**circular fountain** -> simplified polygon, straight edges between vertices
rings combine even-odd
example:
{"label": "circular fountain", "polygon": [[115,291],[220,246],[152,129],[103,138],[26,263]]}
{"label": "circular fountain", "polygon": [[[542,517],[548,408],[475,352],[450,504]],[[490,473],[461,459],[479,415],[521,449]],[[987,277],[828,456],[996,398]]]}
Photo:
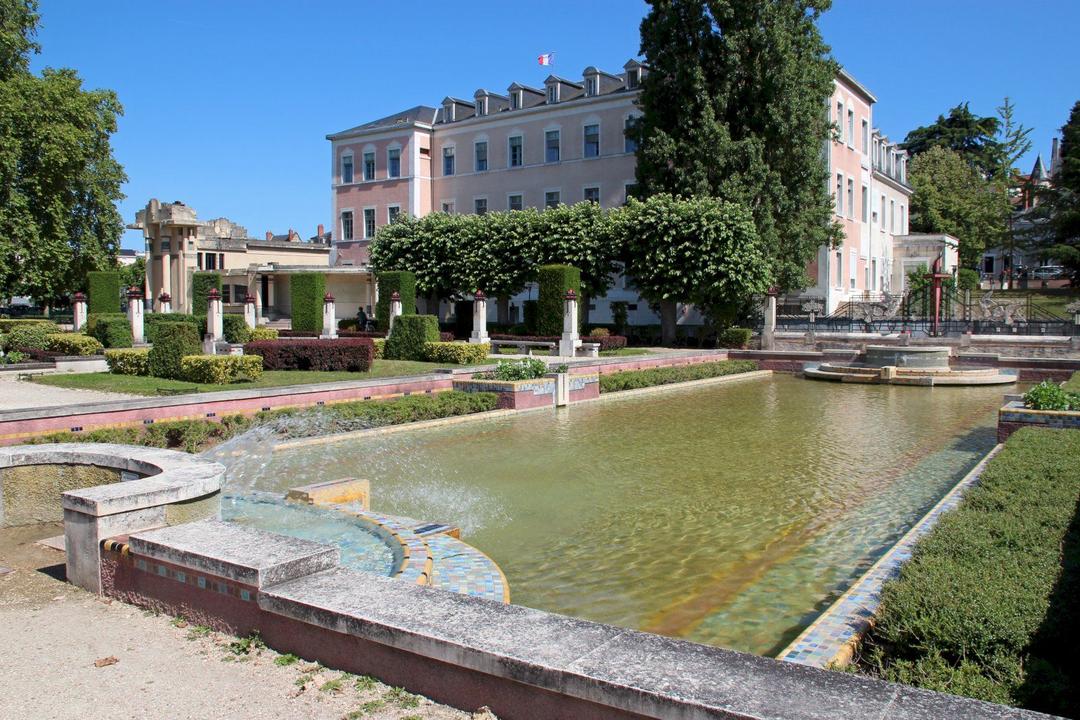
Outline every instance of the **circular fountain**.
{"label": "circular fountain", "polygon": [[1019,377],[1015,372],[989,367],[952,368],[949,363],[952,348],[945,346],[910,346],[868,345],[858,361],[844,364],[824,363],[804,366],[803,375],[811,379],[874,384],[918,385],[923,386],[948,385],[986,385],[1015,383]]}

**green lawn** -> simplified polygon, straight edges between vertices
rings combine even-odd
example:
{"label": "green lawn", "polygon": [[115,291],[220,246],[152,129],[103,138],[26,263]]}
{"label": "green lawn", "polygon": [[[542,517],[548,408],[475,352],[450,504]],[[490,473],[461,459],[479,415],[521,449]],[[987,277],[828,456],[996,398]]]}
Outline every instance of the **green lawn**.
{"label": "green lawn", "polygon": [[59,374],[34,377],[34,382],[60,387],[98,390],[143,395],[176,394],[285,386],[422,374],[447,365],[427,362],[391,360],[376,360],[372,369],[365,373],[340,371],[266,371],[258,381],[225,385],[200,384],[182,381],[140,376],[121,375],[106,373]]}

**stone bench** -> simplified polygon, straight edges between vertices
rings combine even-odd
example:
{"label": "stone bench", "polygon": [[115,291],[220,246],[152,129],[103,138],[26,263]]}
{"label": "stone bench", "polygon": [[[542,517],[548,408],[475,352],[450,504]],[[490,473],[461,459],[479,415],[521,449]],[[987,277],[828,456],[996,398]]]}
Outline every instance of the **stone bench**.
{"label": "stone bench", "polygon": [[534,349],[542,349],[554,352],[558,343],[550,341],[507,340],[503,339],[491,339],[490,341],[493,351],[497,350],[501,347],[517,347],[521,354],[532,355]]}

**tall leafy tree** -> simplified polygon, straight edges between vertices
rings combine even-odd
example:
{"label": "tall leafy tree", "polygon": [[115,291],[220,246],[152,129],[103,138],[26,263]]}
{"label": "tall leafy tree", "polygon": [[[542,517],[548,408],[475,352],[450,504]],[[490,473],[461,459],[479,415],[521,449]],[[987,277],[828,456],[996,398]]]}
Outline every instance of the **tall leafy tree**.
{"label": "tall leafy tree", "polygon": [[1049,219],[1049,226],[1054,239],[1053,256],[1068,267],[1072,275],[1074,285],[1080,284],[1080,100],[1072,108],[1067,122],[1062,128],[1061,161],[1052,180],[1052,186],[1045,194],[1044,202],[1040,205]]}
{"label": "tall leafy tree", "polygon": [[651,0],[651,10],[641,24],[641,52],[648,67],[639,101],[643,114],[631,131],[637,142],[637,192],[644,197],[658,193],[686,196],[711,196],[745,205],[751,211],[758,237],[765,247],[764,262],[774,283],[784,289],[804,287],[809,281],[804,270],[822,245],[836,243],[841,233],[832,220],[832,202],[827,185],[827,168],[823,150],[832,130],[825,108],[838,70],[815,24],[831,0]]}
{"label": "tall leafy tree", "polygon": [[27,294],[47,304],[79,288],[88,270],[113,268],[123,225],[115,203],[124,197],[119,188],[127,177],[113,156],[110,141],[122,109],[114,93],[106,90],[85,90],[76,72],[70,69],[47,69],[38,76],[29,71],[29,54],[39,51],[34,39],[38,19],[35,0],[0,0],[0,295]]}
{"label": "tall leafy tree", "polygon": [[919,127],[909,132],[903,144],[910,155],[916,156],[936,147],[954,151],[980,170],[986,176],[990,176],[996,166],[996,157],[1000,151],[996,137],[999,131],[1000,120],[992,116],[982,117],[970,112],[969,103],[964,102],[951,109],[946,117],[941,115],[931,125]]}
{"label": "tall leafy tree", "polygon": [[985,177],[959,153],[937,145],[918,155],[910,163],[909,180],[914,190],[911,201],[910,225],[913,230],[920,232],[947,233],[958,238],[961,266],[975,268],[982,253],[989,243],[996,243],[1000,238],[1009,207],[1006,197],[996,189],[993,181]]}
{"label": "tall leafy tree", "polygon": [[[997,108],[999,122],[997,139],[989,154],[992,162],[991,176],[996,191],[1003,196],[1006,207],[1010,204],[1010,193],[1017,185],[1019,172],[1016,168],[1017,161],[1031,149],[1032,143],[1030,139],[1031,129],[1018,122],[1015,117],[1015,105],[1006,96],[1002,105]],[[1004,249],[1010,259],[1014,257],[1021,239],[1014,229],[1014,213],[1006,212],[1005,222],[1001,230],[999,246]],[[1013,268],[1010,260],[1010,276]]]}

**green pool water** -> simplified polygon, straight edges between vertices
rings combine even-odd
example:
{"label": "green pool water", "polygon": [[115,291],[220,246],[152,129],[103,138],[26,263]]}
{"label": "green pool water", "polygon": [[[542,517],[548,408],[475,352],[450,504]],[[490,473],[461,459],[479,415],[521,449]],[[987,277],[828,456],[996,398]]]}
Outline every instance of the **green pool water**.
{"label": "green pool water", "polygon": [[513,603],[761,654],[778,652],[993,447],[995,412],[1002,403],[1002,388],[941,388],[841,385],[779,375],[770,378],[662,392],[517,415],[281,452],[254,469],[234,468],[231,488],[281,492],[300,483],[351,476],[371,479],[374,510],[459,524],[465,540],[496,560],[509,580]]}

